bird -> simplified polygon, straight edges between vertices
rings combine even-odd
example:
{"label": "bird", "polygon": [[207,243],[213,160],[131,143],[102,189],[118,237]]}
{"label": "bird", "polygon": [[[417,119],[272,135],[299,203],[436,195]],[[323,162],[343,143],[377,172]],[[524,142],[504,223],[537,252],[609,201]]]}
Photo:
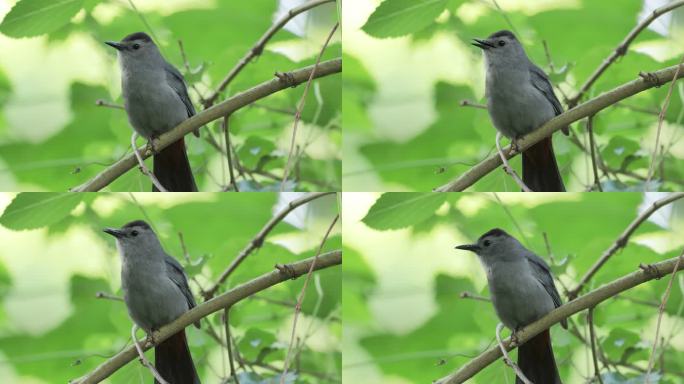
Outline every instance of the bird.
{"label": "bird", "polygon": [[[549,120],[563,112],[563,108],[555,93],[546,73],[529,59],[522,45],[511,31],[503,30],[494,33],[485,39],[474,39],[472,44],[480,48],[484,53],[486,72],[486,88],[487,110],[494,126],[499,132],[513,141],[514,146],[519,138],[535,130]],[[539,141],[522,152],[522,179],[525,185],[535,192],[564,192],[565,188],[556,160],[551,135]],[[565,126],[562,131],[567,135],[570,131]]]}
{"label": "bird", "polygon": [[[482,235],[476,243],[456,246],[457,249],[473,252],[477,255],[486,273],[491,298],[496,314],[503,324],[515,333],[523,327],[539,319],[562,304],[560,296],[554,283],[552,272],[544,260],[526,248],[515,238],[499,228],[494,228]],[[554,357],[549,329],[546,329],[518,347],[518,365],[525,376],[535,384],[562,384]],[[567,323],[564,318],[560,324],[567,329]],[[523,384],[520,378],[516,376],[516,384]]]}
{"label": "bird", "polygon": [[[153,143],[155,138],[173,128],[196,113],[188,92],[183,76],[175,67],[166,61],[149,35],[143,32],[138,32],[127,35],[120,42],[108,41],[104,43],[117,49],[122,76],[122,91],[125,109],[130,123],[136,132]],[[183,137],[153,155],[153,174],[165,189],[172,192],[183,191],[197,191],[196,183],[189,162]],[[153,185],[153,191],[158,191],[157,187]]]}

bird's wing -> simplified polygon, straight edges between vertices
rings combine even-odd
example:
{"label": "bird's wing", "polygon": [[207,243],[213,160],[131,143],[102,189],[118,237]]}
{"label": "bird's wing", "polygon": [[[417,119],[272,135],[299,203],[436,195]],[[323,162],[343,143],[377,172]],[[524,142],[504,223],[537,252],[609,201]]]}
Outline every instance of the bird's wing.
{"label": "bird's wing", "polygon": [[187,88],[182,75],[175,67],[167,62],[165,62],[165,70],[166,74],[167,82],[171,87],[178,95],[181,100],[184,104],[186,108],[189,117],[196,115],[195,109],[189,96],[187,90]]}
{"label": "bird's wing", "polygon": [[530,73],[531,81],[534,87],[541,92],[552,105],[554,109],[556,115],[562,114],[563,110],[562,106],[555,94],[547,76],[543,70],[534,64],[530,63]]}
{"label": "bird's wing", "polygon": [[[186,275],[180,263],[174,258],[168,255],[165,255],[165,259],[167,274],[170,280],[174,282],[178,287],[185,297],[188,305],[188,309],[191,309],[196,306],[196,303],[193,296],[188,284]],[[194,324],[199,328],[199,322]]]}
{"label": "bird's wing", "polygon": [[[556,308],[562,305],[562,302],[553,280],[553,276],[547,263],[540,257],[530,252],[527,252],[526,257],[530,266],[533,270],[535,276],[545,289],[552,299]],[[560,322],[564,328],[567,328],[567,323],[565,319]]]}

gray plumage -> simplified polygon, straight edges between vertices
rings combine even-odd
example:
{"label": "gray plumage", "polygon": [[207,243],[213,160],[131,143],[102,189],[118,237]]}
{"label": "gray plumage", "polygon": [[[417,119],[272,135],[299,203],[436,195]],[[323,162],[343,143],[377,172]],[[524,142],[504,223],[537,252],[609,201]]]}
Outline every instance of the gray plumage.
{"label": "gray plumage", "polygon": [[[147,223],[141,220],[135,220],[118,229],[106,227],[105,232],[115,237],[118,250],[122,260],[121,281],[124,299],[129,315],[135,323],[149,334],[176,319],[184,313],[196,305],[189,287],[185,273],[180,263],[166,253],[153,230]],[[172,335],[155,346],[155,367],[160,375],[168,382],[172,384],[186,383],[191,384],[201,384],[191,355],[184,329]],[[199,322],[194,324],[199,328]],[[160,383],[155,379],[154,384]]]}
{"label": "gray plumage", "polygon": [[[484,39],[474,39],[474,45],[482,49],[484,53],[486,70],[486,82],[485,89],[488,112],[494,126],[500,133],[509,138],[515,140],[537,129],[549,120],[563,112],[562,106],[555,95],[548,78],[544,71],[529,60],[522,46],[512,32],[503,30],[495,33]],[[566,191],[556,161],[551,138],[547,137],[522,151],[523,181],[532,191],[543,192]],[[568,127],[563,127],[563,132],[569,134]]]}
{"label": "gray plumage", "polygon": [[[149,36],[141,31],[127,36],[119,42],[108,41],[107,44],[117,49],[122,77],[122,94],[128,119],[134,130],[140,135],[151,140],[169,131],[182,122],[195,114],[195,109],[189,97],[184,79],[179,71],[164,59],[158,48]],[[153,173],[166,190],[173,192],[188,191],[198,191],[187,155],[183,137],[154,155]],[[195,136],[199,135],[196,129]],[[153,191],[158,190],[154,186]]]}
{"label": "gray plumage", "polygon": [[179,71],[165,60],[158,48],[147,34],[139,32],[126,37],[120,42],[105,42],[109,45],[117,49],[122,76],[122,93],[126,110],[131,124],[140,135],[146,138],[155,137],[171,129],[196,113],[188,94],[186,85],[182,76]]}
{"label": "gray plumage", "polygon": [[[477,243],[459,246],[456,248],[475,252],[484,268],[486,273],[492,301],[497,315],[508,328],[516,330],[535,321],[562,304],[560,296],[555,286],[550,268],[544,260],[527,249],[516,239],[500,229],[493,229],[480,237]],[[561,323],[566,326],[565,320]]]}
{"label": "gray plumage", "polygon": [[130,316],[139,327],[149,332],[171,322],[196,305],[184,271],[179,262],[165,252],[154,231],[143,221],[133,221],[120,229],[108,228],[104,231],[114,236],[122,261],[121,279],[125,302]]}
{"label": "gray plumage", "polygon": [[486,95],[489,114],[496,128],[507,137],[514,139],[529,133],[563,111],[545,72],[529,60],[522,46],[514,35],[508,31],[501,31],[493,34],[488,39],[475,39],[475,45],[483,49],[485,55],[486,73]]}

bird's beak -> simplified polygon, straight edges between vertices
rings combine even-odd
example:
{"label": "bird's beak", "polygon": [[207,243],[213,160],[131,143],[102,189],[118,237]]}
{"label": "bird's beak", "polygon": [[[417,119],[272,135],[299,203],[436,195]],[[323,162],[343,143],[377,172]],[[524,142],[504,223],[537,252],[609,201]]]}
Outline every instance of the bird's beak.
{"label": "bird's beak", "polygon": [[459,245],[454,248],[457,249],[469,251],[477,253],[480,249],[480,247],[476,244],[467,244],[463,245]]}
{"label": "bird's beak", "polygon": [[106,41],[105,44],[106,44],[113,47],[119,51],[120,51],[126,48],[125,47],[124,45],[117,42],[110,41]]}
{"label": "bird's beak", "polygon": [[485,50],[495,47],[493,44],[486,40],[478,39],[473,39],[473,43],[470,43],[473,45]]}
{"label": "bird's beak", "polygon": [[117,239],[122,237],[124,236],[124,232],[118,229],[114,228],[104,228],[103,231],[104,232],[113,236],[117,238]]}

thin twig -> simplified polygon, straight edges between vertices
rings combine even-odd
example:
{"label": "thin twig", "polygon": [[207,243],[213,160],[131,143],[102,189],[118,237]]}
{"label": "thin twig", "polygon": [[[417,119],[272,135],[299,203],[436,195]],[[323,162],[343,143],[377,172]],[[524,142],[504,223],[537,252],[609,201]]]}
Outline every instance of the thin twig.
{"label": "thin twig", "polygon": [[158,372],[154,366],[145,356],[143,351],[136,337],[136,332],[138,328],[137,324],[133,324],[131,333],[133,342],[135,346],[137,352],[142,365],[149,369],[152,374],[156,380],[161,384],[169,384]]}
{"label": "thin twig", "polygon": [[580,280],[576,287],[568,292],[569,301],[575,299],[584,286],[598,271],[608,260],[612,256],[619,250],[626,246],[629,239],[639,226],[644,222],[655,212],[662,207],[684,197],[684,193],[680,192],[671,194],[664,198],[656,201],[644,211],[633,221],[629,225],[615,241],[601,256]]}
{"label": "thin twig", "polygon": [[224,310],[224,321],[226,340],[226,344],[228,353],[230,370],[230,377],[234,380],[236,384],[239,384],[239,382],[234,365],[234,360],[232,350],[232,343],[230,330],[229,319],[229,315],[230,307],[226,307]]}
{"label": "thin twig", "polygon": [[116,301],[123,301],[123,298],[120,297],[106,292],[101,291],[97,291],[99,292],[96,292],[95,297],[99,299],[104,299]]}
{"label": "thin twig", "polygon": [[460,293],[459,297],[463,299],[471,299],[479,301],[488,302],[492,300],[488,298],[483,296],[477,295],[473,293],[466,291],[464,291]]}
{"label": "thin twig", "polygon": [[657,343],[659,335],[662,318],[664,313],[667,302],[668,301],[675,276],[679,268],[681,262],[684,257],[684,250],[678,258],[671,276],[666,289],[664,293],[660,304],[658,317],[656,327],[656,331],[653,345],[651,353],[649,359],[647,371],[646,376],[646,384],[650,384],[650,374],[652,369],[654,365],[654,359],[656,352]]}
{"label": "thin twig", "polygon": [[515,182],[515,183],[519,185],[524,192],[532,192],[532,190],[528,187],[526,185],[509,164],[506,156],[503,152],[501,146],[500,140],[502,135],[501,132],[497,131],[496,138],[496,147],[499,155],[503,164],[503,169]]}
{"label": "thin twig", "polygon": [[277,214],[268,221],[265,225],[251,240],[247,245],[221,274],[214,285],[207,290],[204,295],[205,300],[211,299],[216,293],[221,285],[230,275],[244,260],[250,253],[262,245],[266,237],[275,226],[280,222],[291,212],[300,206],[308,203],[311,201],[327,195],[333,194],[336,192],[322,192],[318,193],[311,193],[290,202]]}
{"label": "thin twig", "polygon": [[226,155],[228,164],[230,181],[229,179],[229,186],[232,186],[234,188],[235,192],[239,192],[239,189],[235,179],[234,173],[234,169],[232,161],[231,148],[230,134],[229,129],[229,115],[226,115],[223,120],[222,125],[222,129],[224,134],[224,138],[226,151]]}
{"label": "thin twig", "polygon": [[602,63],[582,86],[576,95],[568,100],[568,109],[575,107],[581,98],[601,75],[605,72],[605,70],[619,58],[627,53],[628,48],[635,38],[656,19],[661,15],[681,6],[684,5],[684,0],[679,0],[656,9],[647,17],[643,20],[633,29],[629,33],[624,39],[616,48]]}
{"label": "thin twig", "polygon": [[593,316],[593,312],[595,307],[588,308],[587,321],[589,326],[591,346],[591,350],[593,359],[594,369],[594,375],[597,379],[600,384],[603,384],[598,364],[596,348],[595,345],[596,341],[596,337],[594,327]]}
{"label": "thin twig", "polygon": [[161,192],[168,192],[164,187],[158,180],[154,174],[145,166],[144,161],[140,153],[136,144],[136,140],[138,136],[137,132],[133,131],[131,138],[131,145],[136,158],[138,162],[139,167],[142,173],[148,177],[149,177],[154,186]]}
{"label": "thin twig", "polygon": [[[186,73],[190,74],[192,73],[184,48],[183,43],[181,39],[178,39],[178,43],[180,52],[186,72]],[[194,84],[190,84],[190,85],[200,99],[200,104],[203,104],[205,100],[203,96],[195,86]]]}
{"label": "thin twig", "polygon": [[647,188],[655,171],[655,165],[657,161],[658,156],[657,155],[660,139],[660,135],[663,122],[665,118],[665,115],[670,104],[671,95],[674,88],[674,83],[679,73],[684,62],[684,56],[681,57],[678,67],[673,80],[670,84],[668,91],[659,115],[658,121],[658,125],[656,133],[656,140],[655,142],[646,182],[644,184],[644,188]]}
{"label": "thin twig", "polygon": [[101,99],[97,99],[95,102],[96,105],[108,108],[119,109],[125,109],[124,106],[105,101],[106,100]]}
{"label": "thin twig", "polygon": [[295,145],[296,136],[298,124],[301,119],[301,116],[311,84],[323,54],[339,25],[338,21],[333,27],[323,45],[317,57],[316,62],[312,71],[309,79],[306,84],[301,98],[298,105],[294,118],[293,129],[289,151],[283,174],[283,177],[280,188],[280,192],[284,191],[287,178],[289,173],[290,165]]}
{"label": "thin twig", "polygon": [[487,106],[483,104],[476,103],[466,99],[464,99],[460,101],[459,105],[463,107],[471,107],[481,109],[487,109]]}
{"label": "thin twig", "polygon": [[262,53],[265,46],[269,40],[293,18],[299,14],[322,4],[335,1],[336,0],[314,0],[291,9],[279,20],[269,28],[257,42],[233,68],[229,72],[212,94],[201,103],[207,108],[214,104],[219,95],[247,64],[254,58]]}
{"label": "thin twig", "polygon": [[589,135],[590,143],[590,149],[592,166],[594,178],[594,183],[600,192],[603,192],[600,180],[599,180],[595,150],[596,145],[595,143],[593,129],[593,122],[594,114],[588,117],[586,126]]}
{"label": "thin twig", "polygon": [[295,338],[297,322],[301,309],[302,304],[305,296],[307,287],[312,275],[313,269],[320,254],[332,230],[339,218],[339,214],[337,214],[328,228],[320,244],[310,270],[307,274],[296,304],[295,309],[292,328],[290,341],[284,364],[283,372],[280,379],[280,384],[284,384],[291,359],[291,354]]}
{"label": "thin twig", "polygon": [[504,345],[500,333],[504,326],[502,323],[498,323],[496,330],[496,335],[497,343],[502,353],[503,357],[503,361],[513,369],[516,376],[525,384],[533,384],[524,374],[519,367],[519,366],[512,361],[509,356],[505,346]]}

